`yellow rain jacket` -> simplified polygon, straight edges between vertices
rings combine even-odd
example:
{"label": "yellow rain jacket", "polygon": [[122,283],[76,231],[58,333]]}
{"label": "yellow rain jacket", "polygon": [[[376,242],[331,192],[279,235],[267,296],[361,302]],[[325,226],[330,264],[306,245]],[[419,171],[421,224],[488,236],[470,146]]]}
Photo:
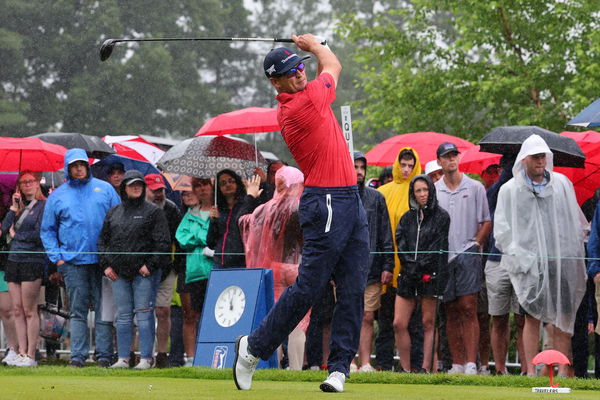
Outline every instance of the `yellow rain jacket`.
{"label": "yellow rain jacket", "polygon": [[395,255],[394,253],[395,264],[393,274],[392,285],[397,288],[397,278],[401,268],[399,259],[397,254],[396,231],[399,222],[401,218],[409,209],[409,186],[412,179],[421,173],[421,166],[418,153],[410,147],[403,147],[398,154],[406,149],[412,151],[415,157],[415,165],[409,177],[405,179],[402,176],[400,162],[397,156],[393,166],[392,172],[393,180],[377,189],[384,195],[389,215]]}

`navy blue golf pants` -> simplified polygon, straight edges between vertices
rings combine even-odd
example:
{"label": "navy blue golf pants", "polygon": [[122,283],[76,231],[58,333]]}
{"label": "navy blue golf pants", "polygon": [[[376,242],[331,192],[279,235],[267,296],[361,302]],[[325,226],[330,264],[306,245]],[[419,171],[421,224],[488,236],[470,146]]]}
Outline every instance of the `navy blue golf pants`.
{"label": "navy blue golf pants", "polygon": [[366,215],[356,186],[348,187],[306,187],[300,201],[299,211],[304,240],[301,262],[296,282],[285,290],[280,298],[258,328],[249,335],[249,349],[251,353],[265,360],[269,357],[296,326],[322,294],[327,283],[333,278],[336,286],[336,302],[333,313],[331,328],[330,355],[328,361],[328,370],[349,374],[349,366],[357,351],[363,312],[364,292],[368,271],[367,267],[369,252],[368,228]]}

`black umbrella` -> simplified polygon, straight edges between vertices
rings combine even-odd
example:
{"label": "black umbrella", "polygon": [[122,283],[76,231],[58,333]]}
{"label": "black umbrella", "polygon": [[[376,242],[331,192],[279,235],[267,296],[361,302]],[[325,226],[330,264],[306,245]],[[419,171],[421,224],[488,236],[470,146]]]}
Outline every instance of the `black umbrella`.
{"label": "black umbrella", "polygon": [[504,126],[495,128],[482,139],[479,143],[481,152],[486,152],[507,155],[517,155],[523,142],[531,135],[536,134],[540,136],[546,143],[553,153],[554,166],[584,168],[585,155],[579,146],[573,139],[563,136],[551,131],[535,126]]}
{"label": "black umbrella", "polygon": [[87,155],[94,158],[102,158],[111,154],[115,154],[115,151],[99,137],[77,133],[65,133],[61,132],[53,133],[48,132],[35,135],[32,137],[37,137],[46,142],[61,145],[68,149],[75,148],[80,148],[86,151]]}

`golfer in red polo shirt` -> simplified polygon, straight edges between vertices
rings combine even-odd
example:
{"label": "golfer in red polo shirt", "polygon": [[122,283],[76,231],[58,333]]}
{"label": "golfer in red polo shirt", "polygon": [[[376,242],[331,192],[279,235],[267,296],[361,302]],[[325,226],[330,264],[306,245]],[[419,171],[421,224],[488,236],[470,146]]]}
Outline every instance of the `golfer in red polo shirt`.
{"label": "golfer in red polo shirt", "polygon": [[339,125],[330,106],[336,97],[336,86],[342,68],[338,58],[311,33],[292,37],[296,45],[302,50],[312,53],[318,60],[318,78],[308,83],[303,63],[308,57],[300,57],[292,50],[284,47],[271,50],[264,59],[264,72],[278,93],[278,116],[282,135],[305,177],[305,189],[301,198],[299,209],[304,239],[301,264],[296,282],[286,290],[259,327],[249,335],[237,338],[234,368],[234,379],[238,389],[247,390],[251,388],[253,374],[259,359],[267,360],[305,315],[316,299],[320,298],[328,281],[334,279],[336,286],[337,301],[335,305],[331,327],[330,355],[328,361],[329,376],[319,387],[325,392],[342,392],[350,363],[357,351],[363,310],[363,297],[367,274],[367,263],[369,252],[367,218],[359,196],[353,162]]}

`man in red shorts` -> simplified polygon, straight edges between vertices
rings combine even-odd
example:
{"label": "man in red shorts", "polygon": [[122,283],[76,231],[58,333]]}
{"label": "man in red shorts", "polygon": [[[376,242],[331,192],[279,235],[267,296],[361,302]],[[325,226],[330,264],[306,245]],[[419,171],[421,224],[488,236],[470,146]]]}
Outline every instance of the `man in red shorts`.
{"label": "man in red shorts", "polygon": [[338,58],[311,33],[292,37],[296,45],[302,50],[312,53],[318,60],[318,78],[308,83],[302,61],[309,57],[302,58],[286,47],[270,50],[264,61],[265,73],[278,93],[278,117],[282,135],[291,153],[305,176],[305,189],[301,198],[299,210],[304,239],[304,243],[297,281],[286,290],[259,327],[249,335],[237,339],[234,366],[234,380],[238,389],[247,390],[251,388],[253,374],[259,359],[267,359],[296,326],[323,292],[326,284],[334,279],[337,299],[332,318],[330,353],[328,361],[329,376],[319,387],[325,392],[342,392],[350,363],[357,351],[363,310],[363,296],[366,282],[369,245],[367,219],[358,191],[354,166],[340,127],[330,106],[336,97],[336,86],[342,68]]}

